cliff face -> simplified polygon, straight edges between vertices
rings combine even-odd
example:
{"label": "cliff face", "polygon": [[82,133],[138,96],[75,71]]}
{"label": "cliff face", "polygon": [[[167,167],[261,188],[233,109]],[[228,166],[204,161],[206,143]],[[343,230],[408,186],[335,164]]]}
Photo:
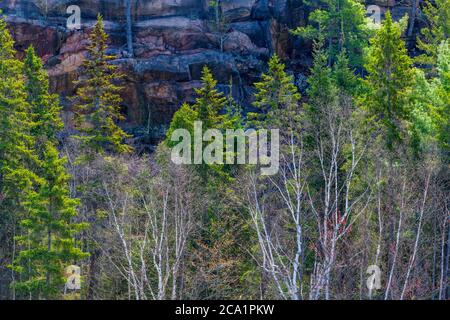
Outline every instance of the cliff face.
{"label": "cliff face", "polygon": [[[244,104],[248,104],[251,93],[251,85],[259,76],[268,57],[275,52],[288,59],[290,66],[295,73],[302,72],[309,64],[308,48],[298,40],[289,36],[289,29],[304,23],[307,10],[300,1],[284,0],[220,0],[221,8],[218,12],[207,0],[3,0],[0,5],[10,24],[17,48],[21,52],[32,43],[44,60],[51,78],[52,90],[65,97],[74,94],[73,80],[78,77],[78,71],[84,56],[89,31],[95,21],[97,13],[101,13],[105,21],[105,27],[111,38],[111,50],[126,75],[124,82],[124,111],[127,117],[126,125],[131,127],[151,124],[153,128],[167,124],[173,113],[183,101],[193,101],[195,88],[199,86],[200,73],[203,65],[209,65],[225,93],[232,90],[233,96]],[[70,5],[77,5],[81,10],[81,30],[70,30],[65,26],[69,15],[65,12]],[[133,57],[127,49],[127,11],[131,26]],[[383,1],[367,1],[387,6],[393,4]],[[128,1],[132,9],[126,11]]]}

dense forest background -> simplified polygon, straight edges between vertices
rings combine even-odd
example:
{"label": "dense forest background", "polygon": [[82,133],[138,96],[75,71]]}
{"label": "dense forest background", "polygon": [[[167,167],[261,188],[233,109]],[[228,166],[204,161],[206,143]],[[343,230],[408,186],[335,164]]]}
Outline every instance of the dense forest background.
{"label": "dense forest background", "polygon": [[[229,65],[226,59],[200,64],[211,53],[192,53],[199,65],[189,70],[200,75],[191,97],[161,118],[170,117],[167,126],[153,126],[155,107],[139,132],[128,125],[123,93],[130,79],[123,62],[137,69],[164,61],[158,56],[145,57],[145,63],[139,64],[139,48],[133,39],[132,3],[124,1],[126,31],[123,51],[112,50],[108,26],[100,14],[78,40],[84,47],[75,76],[62,79],[73,92],[62,94],[52,79],[52,61],[35,47],[18,48],[13,36],[19,34],[16,19],[11,25],[7,14],[0,22],[0,299],[410,299],[449,299],[450,222],[449,217],[450,0],[410,1],[408,15],[398,17],[386,8],[368,18],[366,5],[357,0],[308,1],[307,20],[297,23],[291,21],[288,36],[301,44],[305,51],[298,55],[306,59],[300,68],[292,63],[278,46],[288,45],[284,40],[264,51],[247,45],[247,57],[256,57],[265,64],[258,76],[217,79],[218,65]],[[260,175],[260,165],[237,165],[221,164],[176,165],[171,161],[172,133],[181,128],[193,133],[194,121],[203,121],[204,129],[231,130],[280,129],[280,170],[274,175]],[[205,3],[211,18],[208,25],[220,52],[226,52],[233,41],[225,12],[235,2],[218,0]],[[67,266],[79,266],[82,286],[77,290],[67,285]],[[303,80],[294,71],[305,68]],[[231,150],[231,157],[239,158],[239,150]]]}

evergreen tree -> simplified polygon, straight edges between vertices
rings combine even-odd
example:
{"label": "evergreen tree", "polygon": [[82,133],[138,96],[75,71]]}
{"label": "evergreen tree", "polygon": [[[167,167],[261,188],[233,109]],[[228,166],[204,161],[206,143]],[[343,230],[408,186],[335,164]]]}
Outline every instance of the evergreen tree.
{"label": "evergreen tree", "polygon": [[[243,262],[243,257],[239,249],[242,238],[247,236],[243,229],[241,211],[232,201],[235,196],[231,186],[237,171],[237,166],[218,163],[209,164],[202,158],[201,163],[194,166],[192,181],[199,177],[201,181],[200,192],[205,197],[203,213],[198,222],[201,226],[200,232],[192,242],[192,264],[202,268],[201,275],[208,275],[203,279],[196,273],[193,277],[198,277],[205,295],[217,298],[230,298],[240,282],[238,271]],[[178,142],[171,142],[172,133],[178,129],[186,129],[191,135],[192,150],[190,154],[194,155],[194,122],[198,121],[202,123],[202,135],[209,129],[217,129],[224,135],[223,146],[223,157],[226,157],[226,129],[239,129],[241,124],[240,115],[231,98],[227,97],[217,89],[217,82],[214,78],[209,68],[205,66],[202,72],[202,86],[195,90],[198,96],[194,104],[190,105],[185,103],[174,115],[164,144],[171,147]],[[202,142],[203,151],[210,142]],[[233,230],[239,230],[236,235]],[[220,274],[215,273],[220,268]]]}
{"label": "evergreen tree", "polygon": [[[22,63],[14,58],[15,54],[13,47],[13,41],[6,27],[5,21],[1,18],[0,21],[0,134],[0,185],[3,189],[10,182],[14,182],[15,178],[20,179],[28,185],[32,174],[25,168],[25,164],[34,160],[32,149],[33,140],[29,133],[32,122],[28,120],[29,105],[27,104],[22,73]],[[9,192],[2,192],[2,194],[14,196],[14,191]],[[9,186],[14,188],[14,183]],[[16,185],[19,191],[20,186]]]}
{"label": "evergreen tree", "polygon": [[308,3],[315,9],[308,15],[308,25],[304,27],[300,27],[294,30],[293,33],[304,38],[319,41],[325,41],[327,47],[329,62],[335,61],[340,52],[345,48],[348,54],[351,67],[357,67],[362,65],[363,49],[367,47],[369,38],[371,33],[365,11],[365,7],[362,1],[356,0],[320,0],[322,1]]}
{"label": "evergreen tree", "polygon": [[434,113],[438,128],[439,128],[438,139],[444,151],[449,158],[450,146],[450,39],[442,42],[438,49],[437,67],[438,73],[438,77],[436,80],[436,95],[439,102],[435,106]]}
{"label": "evergreen tree", "polygon": [[342,94],[344,93],[350,96],[357,94],[360,86],[359,78],[355,76],[355,72],[350,68],[350,64],[348,56],[345,49],[340,53],[338,54],[336,62],[333,66],[333,77],[336,87],[340,89]]}
{"label": "evergreen tree", "polygon": [[[12,38],[8,31],[4,20],[0,17],[0,243],[7,253],[1,260],[13,262],[15,249],[14,236],[22,233],[17,222],[25,217],[26,211],[24,204],[33,193],[33,186],[41,180],[28,167],[37,160],[32,150],[33,139],[30,135],[31,122],[28,117],[29,111],[29,106],[26,101],[26,96],[24,88],[24,80],[22,74],[22,63],[15,59],[15,52]],[[14,286],[11,296],[15,297]]]}
{"label": "evergreen tree", "polygon": [[330,101],[334,99],[337,93],[333,78],[333,69],[327,64],[328,56],[321,43],[317,42],[315,45],[313,56],[313,65],[311,69],[311,73],[308,79],[309,88],[307,89],[307,93],[309,100],[309,106],[317,109],[318,106],[325,106],[330,103]]}
{"label": "evergreen tree", "polygon": [[25,90],[27,94],[27,101],[31,107],[31,111],[33,126],[31,133],[35,138],[39,140],[36,145],[39,149],[39,142],[45,140],[49,140],[54,143],[56,140],[56,134],[63,129],[63,123],[60,117],[61,110],[58,99],[58,95],[49,93],[49,84],[47,72],[45,71],[41,60],[36,54],[34,48],[31,46],[27,49],[24,64],[25,86]]}
{"label": "evergreen tree", "polygon": [[404,42],[401,38],[402,32],[406,26],[404,19],[399,23],[393,22],[390,12],[388,11],[384,22],[382,26],[377,32],[376,36],[371,41],[371,46],[367,55],[367,59],[365,67],[369,74],[365,82],[365,87],[366,91],[362,100],[363,106],[368,110],[372,120],[378,123],[381,123],[385,130],[386,142],[388,147],[392,148],[395,142],[401,140],[403,130],[405,126],[405,121],[409,120],[410,112],[409,96],[413,83],[414,75],[414,71],[411,58],[408,56],[406,47]]}
{"label": "evergreen tree", "polygon": [[222,114],[227,104],[227,98],[220,92],[216,89],[217,83],[208,67],[204,66],[202,73],[202,87],[196,90],[197,98],[193,108],[198,114],[198,120],[203,122],[203,129],[206,130],[211,128],[220,129],[225,129],[228,125],[226,115]]}
{"label": "evergreen tree", "polygon": [[322,43],[316,42],[314,46],[313,59],[313,65],[310,71],[310,75],[307,81],[309,86],[306,93],[308,98],[307,103],[304,104],[305,116],[305,123],[309,126],[311,126],[310,130],[307,130],[305,137],[306,137],[307,147],[314,140],[313,135],[320,137],[323,133],[324,119],[328,109],[330,109],[337,104],[339,93],[343,93],[343,90],[339,91],[336,85],[336,81],[344,81],[344,79],[340,79],[342,75],[333,73],[333,68],[327,64],[328,56],[327,52],[323,47]]}
{"label": "evergreen tree", "polygon": [[[209,129],[216,129],[224,133],[226,129],[238,129],[240,121],[238,113],[234,110],[230,110],[230,100],[216,89],[217,83],[208,67],[204,66],[202,73],[202,86],[196,90],[198,97],[193,105],[184,104],[174,115],[167,133],[166,143],[170,146],[175,145],[170,140],[174,131],[178,129],[185,129],[189,131],[192,137],[194,137],[194,122],[198,121],[202,123],[202,129],[203,133]],[[228,179],[231,167],[221,164],[205,164],[203,158],[202,163],[198,167],[202,176],[206,178],[210,174],[218,175]],[[192,139],[192,154],[194,154],[194,139]],[[208,143],[202,142],[203,146],[202,151]],[[222,144],[225,146],[225,139]]]}
{"label": "evergreen tree", "polygon": [[87,48],[87,57],[82,66],[82,76],[77,82],[78,87],[76,96],[74,98],[75,124],[81,134],[76,136],[82,143],[81,153],[76,162],[77,168],[74,172],[74,179],[77,186],[77,196],[81,202],[80,214],[85,219],[89,220],[90,226],[88,238],[92,240],[83,245],[89,246],[90,257],[87,284],[87,299],[94,299],[101,274],[99,267],[101,253],[98,243],[104,241],[105,234],[103,233],[105,220],[103,216],[97,213],[107,206],[107,201],[104,197],[100,196],[103,192],[102,178],[103,168],[108,157],[105,157],[105,153],[127,153],[133,150],[123,141],[130,136],[119,127],[118,122],[124,119],[120,111],[122,100],[120,94],[121,88],[117,84],[121,75],[112,61],[116,58],[108,53],[108,37],[105,31],[102,16],[99,14],[89,38],[90,42]]}
{"label": "evergreen tree", "polygon": [[294,79],[292,75],[288,75],[285,69],[285,65],[282,63],[277,55],[273,55],[269,61],[267,72],[262,74],[261,81],[254,84],[255,88],[254,100],[253,105],[260,110],[260,113],[249,113],[247,116],[247,127],[266,130],[271,129],[278,129],[280,136],[280,144],[281,152],[284,152],[285,145],[289,145],[292,138],[298,139],[302,130],[301,121],[302,111],[300,108],[300,103],[301,95],[294,83]]}
{"label": "evergreen tree", "polygon": [[61,295],[64,282],[64,268],[86,256],[75,244],[75,234],[86,225],[72,222],[77,213],[78,200],[70,198],[69,185],[70,176],[65,171],[66,158],[60,158],[56,145],[57,141],[56,134],[62,127],[62,122],[59,116],[60,108],[56,96],[48,94],[48,78],[40,59],[36,55],[32,46],[27,51],[24,65],[25,87],[28,102],[31,107],[30,118],[33,120],[31,130],[35,143],[34,151],[37,158],[32,170],[40,179],[39,184],[34,185],[33,192],[29,193],[24,205],[27,210],[27,216],[20,222],[25,234],[16,238],[22,248],[14,262],[13,269],[21,274],[20,280],[15,286],[21,292],[26,293],[35,298],[56,298]]}
{"label": "evergreen tree", "polygon": [[266,115],[281,110],[293,110],[297,109],[301,96],[297,88],[294,83],[293,76],[287,75],[284,64],[282,63],[277,55],[273,55],[269,61],[269,68],[267,73],[262,74],[261,81],[254,84],[256,91],[254,97],[253,105]]}
{"label": "evergreen tree", "polygon": [[24,235],[15,237],[22,248],[14,262],[13,270],[21,274],[20,280],[15,286],[20,292],[27,293],[29,297],[43,299],[52,299],[61,297],[66,279],[64,272],[65,268],[88,256],[76,244],[75,237],[77,233],[86,228],[86,224],[72,222],[77,213],[78,200],[70,198],[68,185],[70,177],[66,172],[65,166],[66,158],[60,158],[57,150],[50,141],[45,141],[43,147],[40,164],[40,171],[43,181],[41,181],[36,191],[29,195],[24,204],[27,210],[27,217],[21,221],[21,226],[25,231]]}
{"label": "evergreen tree", "polygon": [[122,141],[129,136],[116,124],[117,122],[124,119],[120,112],[120,105],[122,100],[119,94],[121,88],[114,83],[121,77],[116,66],[110,63],[115,58],[107,53],[107,43],[108,37],[104,30],[103,19],[99,14],[96,23],[90,36],[90,44],[87,49],[88,53],[88,57],[83,64],[83,73],[86,77],[78,82],[80,87],[77,91],[75,112],[76,110],[76,122],[79,129],[84,135],[78,137],[94,152],[102,152],[106,150],[118,152],[128,152],[132,149]]}
{"label": "evergreen tree", "polygon": [[435,0],[433,1],[427,0],[424,6],[423,11],[427,21],[427,26],[422,29],[417,40],[417,47],[425,52],[417,58],[417,61],[423,64],[431,66],[433,69],[432,73],[435,74],[435,69],[437,65],[438,53],[438,49],[442,41],[444,41],[450,37],[450,0]]}

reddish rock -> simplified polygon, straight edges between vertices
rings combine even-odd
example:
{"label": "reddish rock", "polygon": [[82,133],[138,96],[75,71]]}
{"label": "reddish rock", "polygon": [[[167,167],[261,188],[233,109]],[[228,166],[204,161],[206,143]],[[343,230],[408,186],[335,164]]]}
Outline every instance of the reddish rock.
{"label": "reddish rock", "polygon": [[[195,88],[199,86],[202,68],[205,64],[210,67],[222,90],[226,91],[233,84],[232,94],[245,106],[250,103],[251,87],[264,69],[269,55],[274,52],[285,58],[290,58],[291,40],[288,23],[296,19],[287,0],[221,0],[221,26],[218,30],[214,7],[210,8],[210,0],[142,0],[132,1],[132,26],[134,57],[129,58],[127,49],[124,0],[45,0],[5,0],[0,2],[0,7],[7,16],[18,49],[21,53],[29,44],[33,44],[46,64],[50,78],[52,91],[60,93],[64,102],[75,90],[74,81],[78,78],[88,43],[88,36],[98,12],[103,15],[106,29],[110,39],[109,52],[117,57],[115,62],[125,75],[122,81],[123,111],[128,121],[123,125],[130,127],[147,123],[150,113],[152,124],[162,126],[169,122],[173,114],[184,101],[191,102],[195,100]],[[81,10],[81,31],[66,30],[66,8],[70,5],[78,5]],[[66,102],[66,108],[70,115],[70,104]]]}

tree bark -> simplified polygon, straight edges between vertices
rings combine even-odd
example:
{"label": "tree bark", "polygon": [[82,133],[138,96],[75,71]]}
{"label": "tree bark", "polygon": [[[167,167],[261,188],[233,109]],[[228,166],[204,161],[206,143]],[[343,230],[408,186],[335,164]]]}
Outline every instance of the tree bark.
{"label": "tree bark", "polygon": [[132,7],[131,4],[131,0],[124,0],[125,2],[126,23],[126,27],[127,47],[128,55],[130,58],[134,57],[133,43],[132,28],[132,16],[131,11]]}

